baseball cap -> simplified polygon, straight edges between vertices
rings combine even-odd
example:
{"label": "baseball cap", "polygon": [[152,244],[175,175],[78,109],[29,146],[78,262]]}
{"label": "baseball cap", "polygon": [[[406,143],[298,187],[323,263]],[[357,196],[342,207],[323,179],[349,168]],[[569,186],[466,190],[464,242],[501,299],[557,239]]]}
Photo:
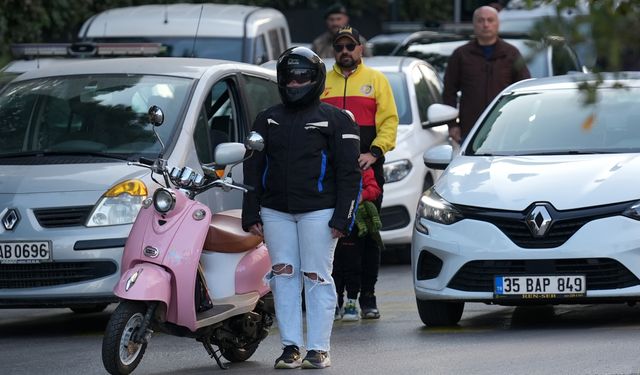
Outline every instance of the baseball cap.
{"label": "baseball cap", "polygon": [[360,35],[357,29],[354,28],[350,26],[345,26],[341,28],[340,28],[336,34],[333,40],[333,44],[334,43],[339,39],[343,37],[347,37],[354,41],[356,44],[360,44]]}
{"label": "baseball cap", "polygon": [[331,15],[334,14],[341,14],[348,15],[346,7],[340,3],[335,3],[327,8],[324,15],[325,19]]}

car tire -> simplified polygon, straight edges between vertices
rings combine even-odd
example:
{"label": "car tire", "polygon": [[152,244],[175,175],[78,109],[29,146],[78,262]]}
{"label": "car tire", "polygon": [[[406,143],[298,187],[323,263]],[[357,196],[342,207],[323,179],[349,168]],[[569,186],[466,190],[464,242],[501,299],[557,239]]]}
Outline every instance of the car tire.
{"label": "car tire", "polygon": [[418,311],[420,318],[425,325],[431,327],[451,326],[455,325],[460,321],[464,308],[464,302],[455,302],[429,301],[416,299]]}

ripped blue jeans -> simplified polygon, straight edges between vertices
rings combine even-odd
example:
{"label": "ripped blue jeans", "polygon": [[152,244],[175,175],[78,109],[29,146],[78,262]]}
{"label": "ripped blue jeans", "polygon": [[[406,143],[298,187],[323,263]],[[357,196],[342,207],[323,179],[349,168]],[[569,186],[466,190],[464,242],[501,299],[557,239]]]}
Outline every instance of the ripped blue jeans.
{"label": "ripped blue jeans", "polygon": [[[276,316],[283,346],[294,345],[312,350],[329,351],[334,313],[337,299],[334,282],[331,276],[334,251],[338,240],[333,238],[328,223],[333,214],[334,209],[326,209],[297,214],[290,214],[262,207],[261,212],[265,242],[269,250],[272,268],[266,279],[270,284],[274,297]],[[307,344],[305,346],[303,336],[302,291],[303,279],[305,288]]]}

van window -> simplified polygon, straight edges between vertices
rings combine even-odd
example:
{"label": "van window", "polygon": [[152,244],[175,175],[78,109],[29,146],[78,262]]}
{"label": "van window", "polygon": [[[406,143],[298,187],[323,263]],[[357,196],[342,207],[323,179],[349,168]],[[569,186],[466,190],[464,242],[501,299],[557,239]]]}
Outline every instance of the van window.
{"label": "van window", "polygon": [[268,31],[268,33],[271,55],[273,58],[277,58],[282,50],[282,46],[280,40],[277,29],[272,29]]}
{"label": "van window", "polygon": [[246,87],[247,107],[248,107],[249,121],[252,123],[260,112],[272,106],[281,102],[277,86],[275,82],[266,79],[248,75],[243,75]]}
{"label": "van window", "polygon": [[238,108],[235,83],[231,78],[218,82],[213,85],[199,112],[199,116],[194,133],[194,142],[200,163],[209,163],[213,161],[213,153],[217,145],[224,142],[238,142],[241,136],[239,126]]}
{"label": "van window", "polygon": [[254,44],[254,64],[261,64],[270,60],[268,55],[265,36],[264,35],[260,35],[256,37]]}
{"label": "van window", "polygon": [[159,56],[166,57],[196,57],[203,58],[222,59],[236,61],[242,61],[242,38],[238,37],[198,37],[195,41],[195,49],[194,46],[194,37],[127,37],[123,38],[117,37],[110,37],[108,38],[93,38],[92,41],[97,42],[120,43],[136,43],[145,42],[162,44],[167,49]]}

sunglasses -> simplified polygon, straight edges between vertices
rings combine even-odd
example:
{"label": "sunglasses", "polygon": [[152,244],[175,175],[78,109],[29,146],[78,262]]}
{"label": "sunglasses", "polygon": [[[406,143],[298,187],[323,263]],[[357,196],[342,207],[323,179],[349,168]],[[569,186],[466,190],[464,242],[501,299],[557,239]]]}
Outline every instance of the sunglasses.
{"label": "sunglasses", "polygon": [[334,44],[333,47],[335,52],[338,53],[342,51],[346,46],[346,49],[350,52],[354,51],[356,47],[356,44],[352,43],[348,43],[350,44]]}

